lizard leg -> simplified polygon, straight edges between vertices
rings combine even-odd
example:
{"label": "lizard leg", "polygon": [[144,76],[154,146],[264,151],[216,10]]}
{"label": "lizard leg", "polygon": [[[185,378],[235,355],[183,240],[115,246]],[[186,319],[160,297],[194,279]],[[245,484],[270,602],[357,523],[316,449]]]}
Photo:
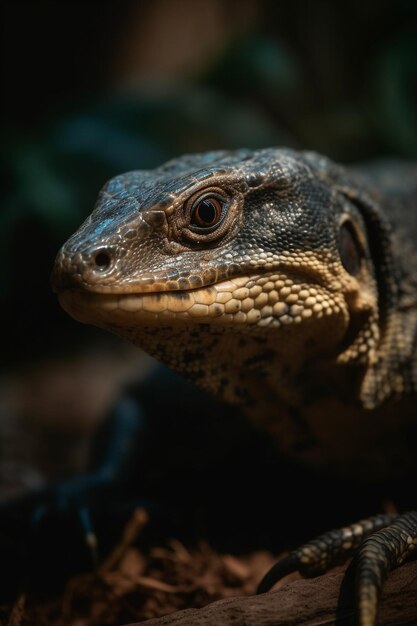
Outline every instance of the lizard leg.
{"label": "lizard leg", "polygon": [[344,562],[355,553],[356,594],[360,626],[375,626],[377,613],[379,596],[384,582],[390,570],[404,562],[417,548],[417,510],[400,516],[393,514],[381,514],[341,529],[330,531],[296,549],[274,565],[267,573],[259,584],[257,593],[265,593],[281,578],[294,571],[299,571],[304,577],[313,577],[324,573],[335,564]]}

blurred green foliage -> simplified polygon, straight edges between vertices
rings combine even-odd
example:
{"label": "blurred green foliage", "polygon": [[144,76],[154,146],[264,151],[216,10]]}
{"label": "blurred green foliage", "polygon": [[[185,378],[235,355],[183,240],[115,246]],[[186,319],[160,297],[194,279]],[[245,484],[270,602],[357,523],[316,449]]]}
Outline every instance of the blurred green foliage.
{"label": "blurred green foliage", "polygon": [[389,43],[378,55],[373,72],[373,103],[375,108],[377,129],[387,146],[394,152],[404,157],[417,158],[417,31],[405,34],[397,40]]}

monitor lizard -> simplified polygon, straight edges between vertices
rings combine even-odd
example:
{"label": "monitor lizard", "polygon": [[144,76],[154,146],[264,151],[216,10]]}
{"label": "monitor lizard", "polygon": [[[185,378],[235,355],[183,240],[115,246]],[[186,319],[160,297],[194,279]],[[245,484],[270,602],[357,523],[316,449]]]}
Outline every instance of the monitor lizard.
{"label": "monitor lizard", "polygon": [[[179,157],[153,170],[128,172],[110,180],[101,191],[92,214],[62,248],[57,257],[52,279],[62,307],[77,320],[102,327],[130,340],[189,379],[226,402],[241,405],[247,414],[275,437],[282,454],[305,464],[342,474],[383,479],[416,472],[417,443],[417,167],[394,162],[384,167],[345,168],[316,153],[273,148],[257,150],[218,151]],[[383,514],[319,537],[291,553],[266,575],[259,588],[264,592],[281,576],[296,568],[307,576],[323,572],[334,562],[356,553],[357,601],[360,626],[376,624],[378,597],[389,570],[405,561],[417,547],[417,511],[396,515]]]}

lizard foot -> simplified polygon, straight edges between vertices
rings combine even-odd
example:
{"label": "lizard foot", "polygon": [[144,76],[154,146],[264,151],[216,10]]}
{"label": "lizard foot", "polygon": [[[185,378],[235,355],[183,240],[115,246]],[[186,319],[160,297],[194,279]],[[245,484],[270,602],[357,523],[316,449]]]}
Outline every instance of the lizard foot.
{"label": "lizard foot", "polygon": [[291,572],[298,571],[305,577],[313,577],[324,573],[332,566],[346,561],[350,556],[354,555],[356,602],[359,626],[372,626],[376,624],[379,597],[385,580],[391,570],[405,562],[417,548],[417,510],[400,516],[392,514],[381,514],[341,529],[330,531],[307,543],[292,552],[274,565],[267,573],[259,584],[257,593],[263,593],[269,590],[277,581]]}

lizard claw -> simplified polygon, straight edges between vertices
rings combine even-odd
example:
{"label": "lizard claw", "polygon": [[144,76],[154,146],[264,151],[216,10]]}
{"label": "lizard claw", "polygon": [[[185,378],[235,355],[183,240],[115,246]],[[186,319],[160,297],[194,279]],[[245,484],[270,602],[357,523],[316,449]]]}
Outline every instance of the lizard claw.
{"label": "lizard claw", "polygon": [[295,551],[291,553],[273,565],[262,579],[257,588],[257,594],[261,594],[270,590],[276,582],[291,573],[298,570],[300,566],[299,558]]}
{"label": "lizard claw", "polygon": [[375,626],[377,617],[378,603],[384,582],[390,571],[408,559],[417,548],[417,510],[400,516],[393,514],[381,514],[344,528],[330,531],[296,549],[273,566],[267,573],[259,584],[257,593],[263,593],[271,589],[277,581],[293,571],[299,571],[304,577],[312,577],[325,573],[331,566],[345,562],[350,556],[355,555],[353,565],[355,570],[356,604],[358,611],[358,626]]}

